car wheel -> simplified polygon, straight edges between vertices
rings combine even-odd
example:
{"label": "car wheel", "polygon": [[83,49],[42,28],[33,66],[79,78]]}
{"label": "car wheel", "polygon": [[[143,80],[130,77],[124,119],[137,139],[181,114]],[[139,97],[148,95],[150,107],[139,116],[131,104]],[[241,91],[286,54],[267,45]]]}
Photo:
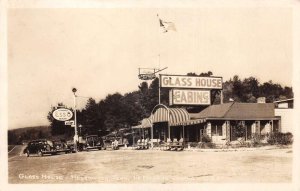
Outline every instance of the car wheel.
{"label": "car wheel", "polygon": [[40,157],[44,156],[43,155],[42,151],[38,151],[38,156]]}

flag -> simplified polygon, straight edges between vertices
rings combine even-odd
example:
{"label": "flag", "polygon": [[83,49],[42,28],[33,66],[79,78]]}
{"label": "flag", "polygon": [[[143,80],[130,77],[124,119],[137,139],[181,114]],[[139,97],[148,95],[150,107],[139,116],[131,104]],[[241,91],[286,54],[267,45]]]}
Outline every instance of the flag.
{"label": "flag", "polygon": [[169,31],[170,30],[176,31],[176,28],[174,23],[172,22],[168,22],[161,20],[158,16],[159,19],[160,27],[162,27],[164,33]]}

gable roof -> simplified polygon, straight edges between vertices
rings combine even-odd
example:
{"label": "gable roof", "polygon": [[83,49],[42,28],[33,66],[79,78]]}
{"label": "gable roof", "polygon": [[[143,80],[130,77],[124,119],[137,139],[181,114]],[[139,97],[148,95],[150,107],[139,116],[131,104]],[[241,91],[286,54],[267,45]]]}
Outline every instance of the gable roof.
{"label": "gable roof", "polygon": [[275,118],[274,105],[273,103],[242,103],[233,102],[224,104],[216,105],[212,105],[202,111],[198,113],[190,114],[191,119],[201,119],[199,118],[206,119],[210,118],[225,119],[248,120],[262,119],[266,119]]}
{"label": "gable roof", "polygon": [[190,113],[190,115],[191,119],[206,118],[220,118],[224,117],[227,112],[228,112],[230,108],[233,104],[233,102],[231,102],[229,103],[217,105],[212,105],[210,106],[198,113]]}
{"label": "gable roof", "polygon": [[294,101],[294,98],[289,98],[291,99],[286,99],[274,101],[274,103],[278,103],[287,102],[291,101],[290,102]]}

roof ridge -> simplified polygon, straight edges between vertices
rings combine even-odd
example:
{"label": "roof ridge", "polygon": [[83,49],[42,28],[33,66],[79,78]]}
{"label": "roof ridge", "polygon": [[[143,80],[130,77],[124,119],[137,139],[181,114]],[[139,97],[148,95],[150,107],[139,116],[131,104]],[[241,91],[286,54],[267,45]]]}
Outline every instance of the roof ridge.
{"label": "roof ridge", "polygon": [[226,115],[230,110],[235,103],[236,102],[232,102],[232,103],[229,107],[229,108],[225,113],[223,116],[224,118]]}

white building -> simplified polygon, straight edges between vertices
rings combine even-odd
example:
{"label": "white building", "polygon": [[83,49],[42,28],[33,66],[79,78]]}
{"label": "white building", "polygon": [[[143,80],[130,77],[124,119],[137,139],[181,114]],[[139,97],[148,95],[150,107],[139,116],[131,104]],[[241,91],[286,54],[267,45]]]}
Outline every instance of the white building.
{"label": "white building", "polygon": [[281,118],[281,132],[286,133],[286,132],[290,132],[293,133],[293,108],[294,98],[290,98],[292,99],[288,99],[276,101],[274,102],[275,106],[275,116],[280,116]]}

